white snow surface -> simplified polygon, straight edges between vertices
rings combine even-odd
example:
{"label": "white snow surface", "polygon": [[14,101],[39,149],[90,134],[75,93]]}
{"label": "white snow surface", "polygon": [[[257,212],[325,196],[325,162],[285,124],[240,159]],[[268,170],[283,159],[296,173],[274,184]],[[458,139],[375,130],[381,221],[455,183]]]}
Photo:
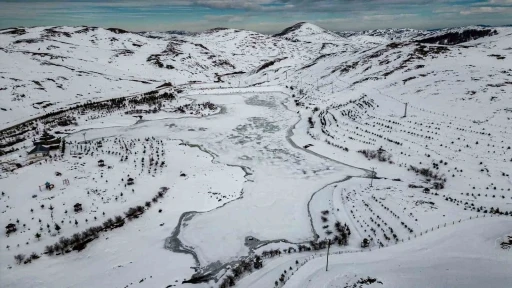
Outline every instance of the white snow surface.
{"label": "white snow surface", "polygon": [[[241,259],[277,249],[283,252],[280,256],[264,259],[262,268],[236,278],[237,287],[309,287],[509,287],[512,282],[512,252],[499,246],[512,232],[512,33],[511,27],[466,27],[429,31],[398,29],[335,33],[308,23],[299,23],[274,36],[243,30],[218,28],[195,34],[141,33],[90,27],[41,27],[0,29],[0,210],[0,227],[15,223],[17,232],[0,234],[0,287],[218,287]],[[49,256],[44,247],[119,215],[138,205],[144,206],[144,213],[116,229],[104,231],[81,251]],[[325,272],[326,250],[284,253],[314,241],[332,238],[338,221],[351,230],[347,246],[331,245],[329,272]],[[27,153],[44,129],[66,140],[66,152],[51,151],[52,158],[31,158]],[[451,32],[477,31],[492,29],[498,33],[454,45],[421,44],[414,41]],[[124,107],[101,110],[75,109],[76,105],[110,100],[128,101],[140,99],[151,90],[157,99],[168,93],[176,96],[157,103],[129,103]],[[14,255],[34,253],[41,258],[17,265]],[[66,127],[46,120],[63,115],[76,120]],[[192,284],[183,281],[213,270],[207,282]],[[180,242],[188,254],[170,249],[168,239]],[[385,150],[386,159],[366,158],[361,151],[375,154]],[[169,188],[163,197],[152,200],[163,187]],[[368,249],[359,247],[364,238],[371,240]],[[74,203],[82,203],[82,212],[73,212]],[[56,187],[47,191],[43,184],[48,181]],[[433,172],[427,178],[415,168]],[[368,276],[379,281],[364,284]],[[54,116],[43,115],[70,109]],[[370,179],[372,169],[378,178]],[[126,185],[131,176],[135,184]],[[28,126],[15,126],[26,121]]]}

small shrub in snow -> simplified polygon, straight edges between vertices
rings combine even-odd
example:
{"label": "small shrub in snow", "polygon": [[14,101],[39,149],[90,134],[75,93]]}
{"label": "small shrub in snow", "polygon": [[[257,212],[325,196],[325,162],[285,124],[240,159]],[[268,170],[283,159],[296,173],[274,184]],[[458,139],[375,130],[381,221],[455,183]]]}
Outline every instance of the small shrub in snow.
{"label": "small shrub in snow", "polygon": [[44,252],[49,255],[50,255],[50,256],[54,254],[55,250],[53,245],[47,245],[45,248]]}
{"label": "small shrub in snow", "polygon": [[14,256],[14,258],[17,264],[20,265],[23,261],[25,259],[25,255],[23,254],[18,254]]}

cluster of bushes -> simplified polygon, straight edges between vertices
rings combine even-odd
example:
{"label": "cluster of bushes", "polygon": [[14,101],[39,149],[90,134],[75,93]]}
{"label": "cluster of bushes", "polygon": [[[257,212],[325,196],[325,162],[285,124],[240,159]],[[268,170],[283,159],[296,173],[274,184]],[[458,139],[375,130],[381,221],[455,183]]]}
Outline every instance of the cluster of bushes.
{"label": "cluster of bushes", "polygon": [[301,101],[297,99],[294,100],[296,106],[299,107],[304,106],[304,103],[303,102],[299,102]]}
{"label": "cluster of bushes", "polygon": [[125,219],[131,220],[138,217],[140,215],[145,211],[144,207],[139,205],[140,206],[131,207],[125,212],[126,218],[118,215],[113,218],[109,218],[104,221],[102,225],[94,226],[88,228],[80,233],[78,232],[67,238],[62,236],[56,244],[45,246],[45,253],[51,256],[55,254],[59,255],[62,254],[71,252],[73,250],[80,251],[84,249],[88,243],[97,238],[99,233],[110,229],[110,230],[121,227],[125,224]]}
{"label": "cluster of bushes", "polygon": [[207,101],[207,102],[196,104],[186,104],[175,108],[175,112],[183,113],[187,113],[189,111],[195,111],[197,115],[198,110],[199,111],[205,110],[209,110],[213,111],[218,109],[218,108],[214,103]]}
{"label": "cluster of bushes", "polygon": [[347,224],[342,225],[341,222],[337,221],[335,223],[335,229],[338,234],[339,235],[335,235],[334,239],[333,239],[335,243],[338,243],[338,245],[343,246],[349,245],[348,244],[348,238],[351,234],[351,232]]}
{"label": "cluster of bushes", "polygon": [[437,180],[441,183],[443,183],[442,187],[443,186],[444,188],[444,183],[446,182],[446,178],[441,174],[429,168],[418,168],[412,165],[410,165],[408,170],[411,170],[425,177]]}
{"label": "cluster of bushes", "polygon": [[444,184],[445,180],[443,181],[437,181],[432,183],[432,188],[438,190],[444,189]]}
{"label": "cluster of bushes", "polygon": [[139,206],[132,207],[128,209],[129,210],[125,212],[126,218],[128,218],[130,220],[134,218],[138,218],[143,212],[144,214],[145,209],[143,206],[137,205]]}
{"label": "cluster of bushes", "polygon": [[62,237],[59,240],[59,241],[52,245],[47,245],[45,248],[44,253],[51,256],[55,254],[59,255],[70,252],[73,250],[80,251],[85,248],[86,244],[97,238],[99,233],[105,229],[102,225],[91,227],[85,230],[81,233],[74,233],[70,238]]}
{"label": "cluster of bushes", "polygon": [[384,162],[388,162],[392,163],[391,159],[392,155],[381,147],[377,150],[373,150],[367,149],[358,150],[358,153],[360,153],[364,155],[368,160],[371,160],[377,158],[379,161]]}
{"label": "cluster of bushes", "polygon": [[219,288],[225,288],[235,286],[236,280],[240,279],[244,273],[251,273],[255,269],[259,269],[263,267],[263,262],[262,258],[257,254],[255,257],[247,259],[242,260],[235,266],[231,268],[231,274],[227,275],[224,279],[220,281]]}
{"label": "cluster of bushes", "polygon": [[36,260],[40,258],[40,257],[37,253],[33,252],[32,254],[27,257],[23,254],[18,254],[14,256],[14,258],[17,264],[20,265],[21,263],[28,264],[32,262],[32,260]]}
{"label": "cluster of bushes", "polygon": [[313,241],[313,240],[309,242],[311,249],[312,250],[321,250],[326,249],[329,244],[329,240],[325,239],[323,240],[317,241]]}
{"label": "cluster of bushes", "polygon": [[[282,251],[285,253],[293,253],[297,252],[297,249],[291,246],[286,249],[284,249],[281,251],[280,249],[273,249],[266,251],[266,250],[262,252],[261,256],[265,258],[272,258],[276,256],[280,256],[282,253]],[[309,246],[300,244],[301,245],[298,245],[299,252],[307,251],[311,251],[311,249]]]}
{"label": "cluster of bushes", "polygon": [[502,212],[499,208],[495,208],[491,207],[489,211],[489,213],[493,214],[504,215],[508,216],[509,214],[509,212],[508,211]]}
{"label": "cluster of bushes", "polygon": [[167,100],[172,101],[176,99],[175,95],[171,93],[165,92],[159,95],[157,90],[155,90],[143,94],[143,96],[136,97],[128,99],[128,103],[132,105],[142,105],[144,104],[152,106],[160,106],[163,100]]}
{"label": "cluster of bushes", "polygon": [[[155,203],[166,194],[169,189],[166,187],[162,187],[158,193],[152,198],[152,202]],[[147,202],[146,203],[146,207],[150,207],[151,205],[149,201]]]}
{"label": "cluster of bushes", "polygon": [[308,122],[310,126],[310,128],[314,128],[315,122],[314,123],[313,119],[311,115],[308,119]]}
{"label": "cluster of bushes", "polygon": [[351,286],[348,285],[348,284],[343,288],[350,288],[361,287],[364,285],[370,285],[374,283],[384,284],[380,281],[375,278],[367,277],[366,279],[362,278],[357,281]]}
{"label": "cluster of bushes", "polygon": [[262,253],[262,257],[267,258],[271,258],[276,256],[280,256],[281,254],[281,250],[277,249],[273,249],[268,251],[263,251]]}

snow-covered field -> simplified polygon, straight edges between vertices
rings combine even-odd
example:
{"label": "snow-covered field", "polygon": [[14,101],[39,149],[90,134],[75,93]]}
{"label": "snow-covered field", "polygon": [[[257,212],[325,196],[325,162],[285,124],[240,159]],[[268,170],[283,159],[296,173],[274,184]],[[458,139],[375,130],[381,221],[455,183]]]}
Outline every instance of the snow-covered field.
{"label": "snow-covered field", "polygon": [[[512,282],[512,257],[508,242],[512,233],[512,62],[512,28],[469,27],[435,31],[397,30],[335,33],[303,22],[272,36],[234,29],[214,29],[191,36],[149,32],[137,34],[115,29],[80,27],[15,28],[0,30],[0,114],[0,224],[7,229],[0,236],[0,287],[226,287],[232,284],[240,287],[509,287]],[[48,157],[29,154],[34,142],[47,136],[43,131],[62,139]],[[323,270],[330,240],[329,272]]]}

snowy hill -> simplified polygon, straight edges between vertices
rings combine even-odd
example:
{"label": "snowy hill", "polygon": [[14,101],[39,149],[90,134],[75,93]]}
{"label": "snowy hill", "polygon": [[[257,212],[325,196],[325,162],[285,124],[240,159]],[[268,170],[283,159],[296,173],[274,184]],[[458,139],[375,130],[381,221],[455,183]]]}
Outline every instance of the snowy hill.
{"label": "snowy hill", "polygon": [[[134,33],[117,28],[77,27],[52,27],[12,28],[0,30],[0,221],[6,232],[0,236],[0,287],[229,287],[358,287],[365,285],[381,287],[482,287],[506,287],[511,265],[512,226],[512,27],[466,27],[435,30],[391,29],[356,32],[333,32],[308,23],[298,23],[273,36],[240,29],[216,28],[199,33],[183,33],[179,31]],[[330,271],[323,271],[329,242]]]}
{"label": "snowy hill", "polygon": [[342,37],[347,38],[362,36],[366,36],[377,37],[386,39],[390,41],[403,41],[410,40],[415,38],[424,37],[432,34],[432,32],[422,30],[408,29],[381,29],[379,30],[375,30],[359,31],[355,32],[351,31],[347,31],[335,32],[337,34]]}
{"label": "snowy hill", "polygon": [[2,102],[2,127],[76,103],[118,97],[128,93],[149,91],[161,84],[169,81],[175,84],[198,82],[219,81],[218,76],[239,72],[245,72],[269,61],[274,57],[293,56],[302,61],[301,57],[309,58],[318,53],[316,46],[295,44],[253,32],[230,29],[215,29],[190,36],[177,35],[164,33],[145,33],[137,34],[117,29],[108,29],[89,27],[37,27],[6,29],[0,31],[0,57],[5,65],[2,69],[0,98],[8,100]]}

